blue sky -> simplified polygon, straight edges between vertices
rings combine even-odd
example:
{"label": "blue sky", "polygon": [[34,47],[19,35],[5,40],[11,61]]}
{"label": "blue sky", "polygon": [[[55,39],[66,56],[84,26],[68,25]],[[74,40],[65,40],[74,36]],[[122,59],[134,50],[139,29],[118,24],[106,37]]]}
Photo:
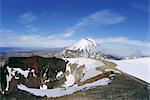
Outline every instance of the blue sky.
{"label": "blue sky", "polygon": [[98,41],[103,42],[100,40],[111,40],[110,43],[115,43],[119,42],[124,45],[139,46],[144,48],[149,46],[149,21],[148,17],[150,10],[148,6],[150,0],[1,0],[1,25],[0,30],[1,38],[4,37],[6,38],[1,40],[0,46],[21,46],[56,47],[62,47],[68,46],[81,39],[82,38],[88,38],[86,37],[92,38]]}

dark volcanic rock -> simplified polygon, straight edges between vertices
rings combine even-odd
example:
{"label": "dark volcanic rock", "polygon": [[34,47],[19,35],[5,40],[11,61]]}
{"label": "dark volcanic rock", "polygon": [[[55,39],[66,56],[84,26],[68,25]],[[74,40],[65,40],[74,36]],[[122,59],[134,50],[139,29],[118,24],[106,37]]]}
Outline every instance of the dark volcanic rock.
{"label": "dark volcanic rock", "polygon": [[[51,58],[45,58],[37,56],[32,56],[34,57],[10,57],[7,62],[4,66],[0,68],[1,76],[1,83],[2,91],[5,91],[7,82],[7,77],[5,76],[13,76],[9,85],[10,86],[9,91],[14,91],[19,83],[23,84],[29,87],[35,88],[39,88],[44,84],[45,84],[49,87],[47,88],[52,88],[58,85],[57,83],[62,84],[65,80],[64,78],[57,80],[56,80],[56,76],[61,70],[61,72],[65,72],[66,70],[66,64],[69,63],[65,61],[65,60],[53,57]],[[24,71],[29,71],[29,72],[27,77],[23,77],[25,76],[21,74],[21,72],[16,71],[15,74],[15,76],[9,73],[8,70],[8,66],[11,70],[12,73],[15,69],[15,68],[19,68]],[[49,79],[50,80],[54,80],[56,81],[47,82],[44,81]],[[19,79],[15,79],[15,77],[19,77]],[[34,70],[34,73],[31,71]],[[35,74],[36,76],[32,75]]]}

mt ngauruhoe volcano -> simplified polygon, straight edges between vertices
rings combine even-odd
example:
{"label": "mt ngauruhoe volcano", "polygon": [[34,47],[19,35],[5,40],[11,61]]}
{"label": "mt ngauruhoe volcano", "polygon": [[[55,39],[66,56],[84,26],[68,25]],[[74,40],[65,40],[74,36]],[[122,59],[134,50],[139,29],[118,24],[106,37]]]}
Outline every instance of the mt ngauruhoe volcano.
{"label": "mt ngauruhoe volcano", "polygon": [[81,39],[80,41],[76,43],[71,47],[70,47],[63,51],[59,54],[58,55],[59,57],[66,58],[71,58],[80,57],[84,57],[89,58],[87,57],[94,58],[96,57],[96,53],[95,50],[96,44],[94,40],[92,39]]}

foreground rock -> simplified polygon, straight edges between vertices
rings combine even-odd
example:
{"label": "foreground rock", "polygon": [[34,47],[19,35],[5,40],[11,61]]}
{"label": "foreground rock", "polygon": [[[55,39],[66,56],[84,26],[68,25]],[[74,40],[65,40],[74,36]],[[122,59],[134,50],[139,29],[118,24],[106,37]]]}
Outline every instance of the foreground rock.
{"label": "foreground rock", "polygon": [[37,97],[30,94],[26,92],[17,90],[16,92],[10,92],[9,94],[3,95],[0,94],[0,99],[3,100],[11,99],[16,100],[22,100],[22,99],[26,100],[30,99],[35,100],[149,100],[150,92],[150,86],[149,84],[142,81],[131,76],[124,74],[117,74],[114,78],[114,79],[111,84],[104,86],[99,86],[92,89],[91,89],[84,91],[80,91],[70,95],[62,97],[56,98],[47,98]]}
{"label": "foreground rock", "polygon": [[[54,88],[52,87],[59,85],[57,84],[62,83],[66,80],[65,79],[61,80],[56,78],[57,74],[61,71],[62,73],[66,71],[66,65],[68,62],[62,59],[56,58],[55,57],[51,58],[45,58],[37,56],[32,56],[34,57],[10,57],[3,67],[0,68],[0,72],[1,78],[0,77],[1,89],[3,95],[6,92],[15,91],[17,87],[17,84],[22,84],[20,83],[27,85],[28,87],[37,88],[44,88],[43,85],[47,85],[46,89],[47,88]],[[45,82],[48,78],[51,82]]]}

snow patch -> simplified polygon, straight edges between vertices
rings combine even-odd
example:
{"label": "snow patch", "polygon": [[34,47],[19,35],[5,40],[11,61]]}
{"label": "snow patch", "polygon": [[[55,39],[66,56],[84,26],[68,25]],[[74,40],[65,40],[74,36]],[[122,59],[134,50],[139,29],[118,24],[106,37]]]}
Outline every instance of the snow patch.
{"label": "snow patch", "polygon": [[133,76],[138,78],[149,83],[150,83],[150,57],[148,57],[146,58],[131,59],[125,60],[118,60],[120,61],[112,60],[111,61],[117,64],[118,65],[117,68],[122,71]]}
{"label": "snow patch", "polygon": [[46,80],[43,82],[47,83],[50,82],[50,79]]}
{"label": "snow patch", "polygon": [[47,85],[43,84],[44,85],[40,86],[40,89],[47,89]]}
{"label": "snow patch", "polygon": [[[6,75],[7,83],[5,91],[8,91],[9,89],[9,83],[12,79],[14,76],[15,79],[19,79],[20,78],[15,76],[16,73],[19,74],[23,75],[26,79],[27,78],[30,71],[30,67],[28,70],[23,70],[20,68],[11,68],[8,66],[6,67],[8,71],[8,75]],[[32,73],[33,71],[33,75],[36,76],[35,74],[35,70],[31,70]]]}
{"label": "snow patch", "polygon": [[77,73],[71,74],[71,69],[69,65],[70,64],[76,64],[74,63],[78,64],[77,69],[79,66],[83,66],[84,65],[85,67],[83,73],[84,74],[83,78],[79,81],[82,82],[86,80],[96,76],[100,74],[102,74],[102,72],[97,70],[96,71],[96,67],[104,66],[106,65],[102,62],[95,59],[87,58],[65,58],[63,59],[67,59],[69,62],[66,67],[66,72],[68,71],[70,74],[67,76],[66,74],[66,81],[64,86],[70,86],[74,84],[75,82],[75,74]]}
{"label": "snow patch", "polygon": [[10,68],[14,71],[11,72],[17,72],[19,75],[19,73],[25,77],[26,78],[27,78],[30,71],[29,70],[31,69],[25,70],[20,69],[22,68]]}
{"label": "snow patch", "polygon": [[64,85],[61,86],[65,87],[68,87],[74,84],[75,82],[75,75],[70,74],[66,76],[66,80]]}
{"label": "snow patch", "polygon": [[92,69],[86,70],[84,77],[79,81],[82,82],[86,80],[96,76],[100,74],[102,74],[102,72],[97,70],[94,68]]}
{"label": "snow patch", "polygon": [[33,73],[33,77],[34,77],[38,76],[35,74],[35,70],[33,69],[30,71]]}
{"label": "snow patch", "polygon": [[60,77],[63,73],[61,70],[56,76],[56,78]]}
{"label": "snow patch", "polygon": [[108,85],[108,84],[110,81],[111,80],[107,78],[103,78],[103,79],[96,81],[95,82],[86,84],[82,86],[77,86],[77,84],[74,85],[70,87],[62,88],[47,89],[39,89],[29,88],[24,85],[20,84],[21,85],[17,85],[18,89],[26,91],[33,94],[33,95],[40,96],[47,96],[48,98],[51,97],[58,97],[68,95],[81,90],[86,90],[96,86],[107,85]]}

